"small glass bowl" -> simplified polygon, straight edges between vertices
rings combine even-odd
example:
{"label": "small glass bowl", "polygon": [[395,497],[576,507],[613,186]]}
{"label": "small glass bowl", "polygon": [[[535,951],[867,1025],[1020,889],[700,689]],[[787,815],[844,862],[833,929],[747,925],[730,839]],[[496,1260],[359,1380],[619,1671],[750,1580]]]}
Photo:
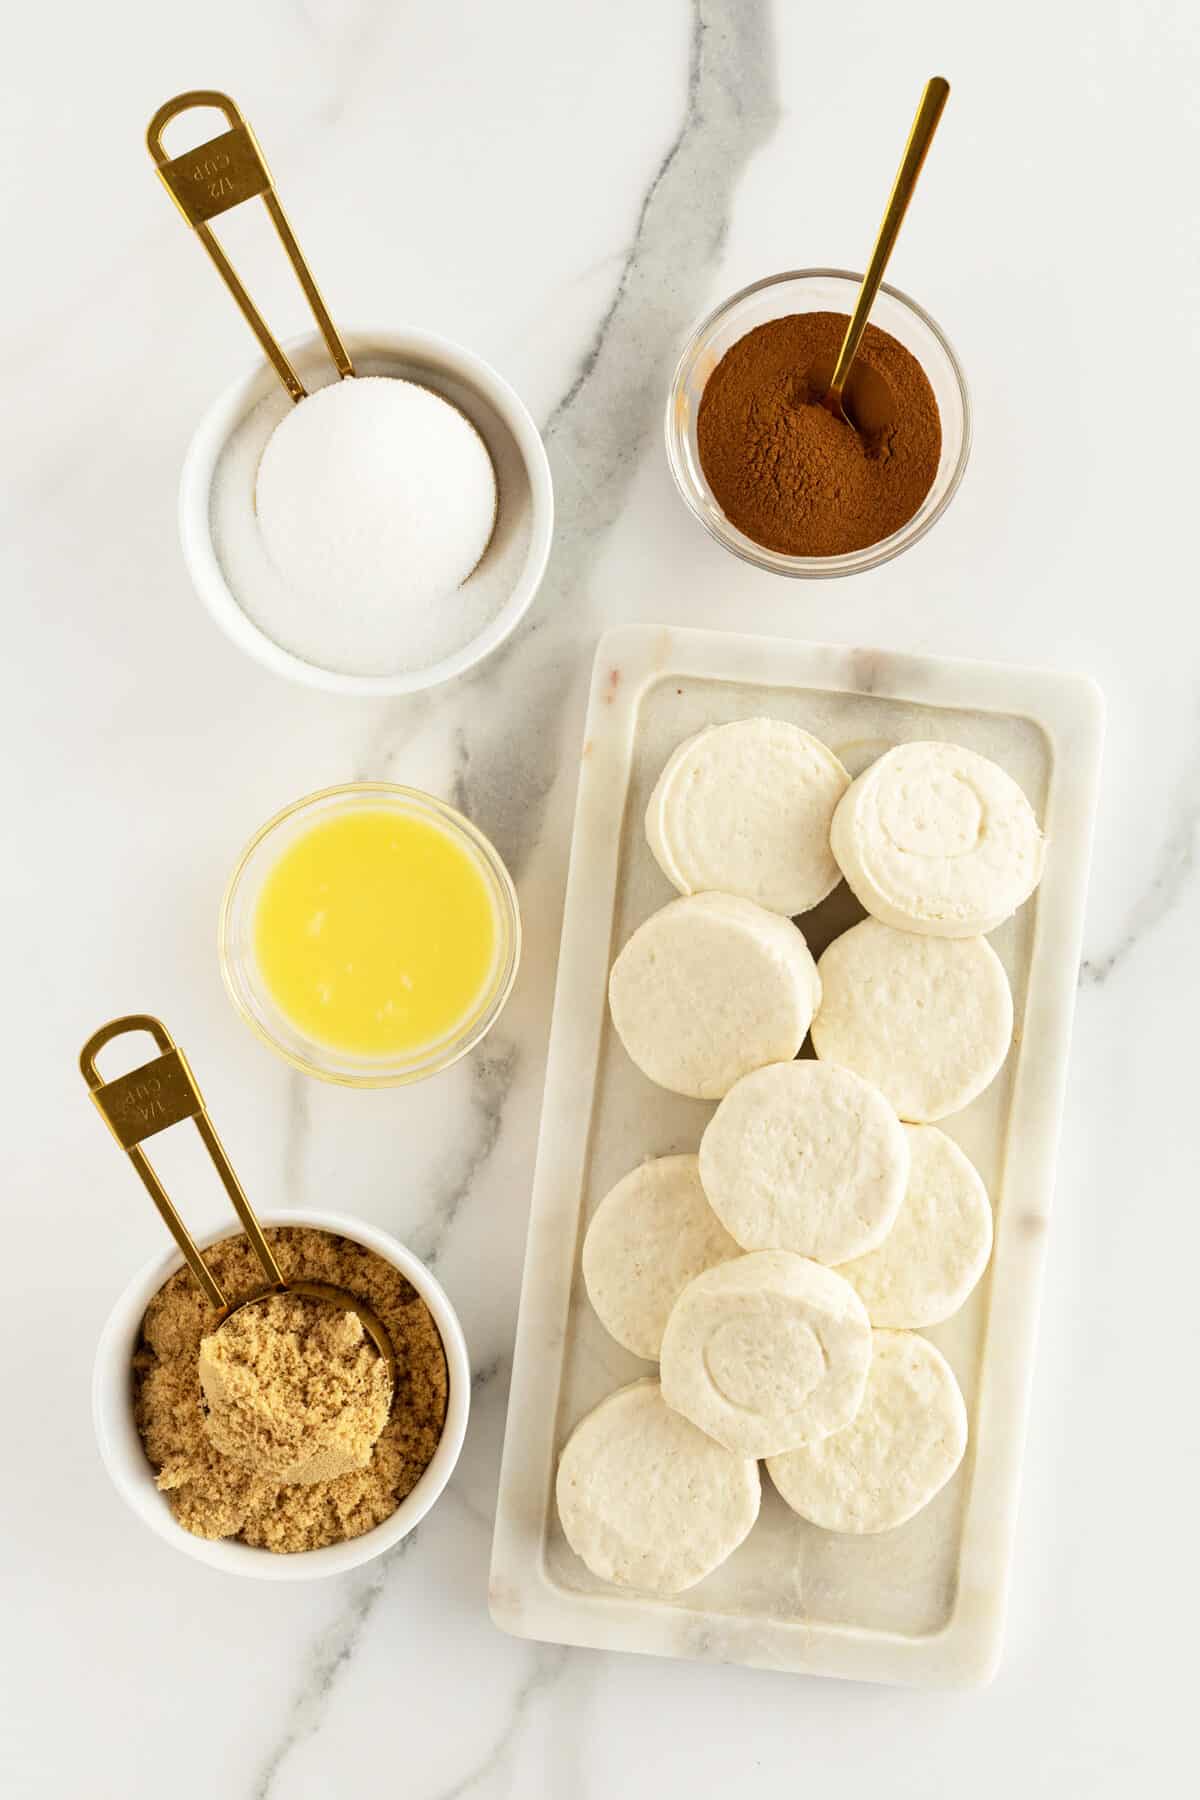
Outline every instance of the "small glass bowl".
{"label": "small glass bowl", "polygon": [[890,560],[923,537],[945,510],[963,478],[971,447],[971,412],[966,380],[954,351],[935,321],[909,297],[886,285],[881,286],[871,313],[871,322],[892,335],[918,359],[933,389],[941,418],[942,450],[934,482],[918,510],[899,530],[876,543],[843,555],[824,557],[794,557],[761,546],[730,523],[714,497],[700,465],[696,432],[700,398],[714,369],[732,345],[760,325],[792,314],[816,311],[851,313],[862,276],[833,268],[791,271],[766,278],[734,294],[695,327],[683,350],[670,385],[665,421],[666,452],[674,480],[688,507],[716,540],[737,556],[761,568],[791,577],[826,578],[862,572]]}
{"label": "small glass bowl", "polygon": [[[382,1087],[415,1082],[450,1066],[475,1046],[495,1023],[511,992],[520,957],[521,928],[517,894],[506,868],[489,840],[458,811],[429,794],[396,784],[363,782],[328,788],[298,800],[268,821],[250,841],[232,873],[222,903],[219,926],[219,953],[222,976],[235,1007],[263,1042],[302,1072],[349,1087]],[[289,845],[322,820],[347,813],[382,809],[425,820],[442,829],[471,859],[487,885],[496,917],[496,952],[488,981],[471,1011],[447,1035],[405,1055],[382,1057],[359,1056],[309,1037],[278,1007],[262,976],[254,948],[254,917],[265,880]]]}

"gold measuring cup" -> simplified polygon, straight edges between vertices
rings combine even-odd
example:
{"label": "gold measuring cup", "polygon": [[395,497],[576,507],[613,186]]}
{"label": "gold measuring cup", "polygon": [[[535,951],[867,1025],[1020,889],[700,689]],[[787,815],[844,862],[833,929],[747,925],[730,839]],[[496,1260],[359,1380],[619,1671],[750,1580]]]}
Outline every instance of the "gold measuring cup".
{"label": "gold measuring cup", "polygon": [[[212,1124],[187,1061],[160,1020],[148,1015],[129,1015],[107,1023],[91,1036],[80,1053],[80,1067],[94,1102],[121,1148],[125,1150],[200,1288],[218,1313],[218,1329],[236,1312],[285,1292],[356,1313],[383,1360],[394,1388],[396,1365],[394,1348],[383,1325],[373,1310],[349,1291],[324,1283],[285,1280]],[[141,1146],[145,1139],[192,1118],[245,1232],[264,1277],[264,1289],[236,1303],[227,1301]],[[149,1033],[161,1052],[156,1058],[106,1082],[95,1065],[98,1052],[114,1039],[132,1033]]]}
{"label": "gold measuring cup", "polygon": [[[267,162],[251,128],[232,99],[217,90],[195,90],[173,97],[156,111],[147,130],[147,143],[160,177],[186,222],[193,228],[294,402],[304,399],[307,392],[289,358],[270,331],[233,268],[209,225],[210,220],[250,199],[261,196],[341,378],[355,375],[353,366],[280,203]],[[229,122],[228,130],[175,158],[169,157],[162,143],[162,131],[172,119],[197,108],[220,110]]]}

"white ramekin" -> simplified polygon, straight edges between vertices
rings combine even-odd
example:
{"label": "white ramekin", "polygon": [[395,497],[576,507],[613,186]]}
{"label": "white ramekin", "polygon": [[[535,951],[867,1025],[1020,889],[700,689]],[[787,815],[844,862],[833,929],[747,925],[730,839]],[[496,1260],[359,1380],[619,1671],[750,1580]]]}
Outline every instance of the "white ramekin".
{"label": "white ramekin", "polygon": [[[453,654],[423,669],[391,675],[353,675],[318,667],[276,644],[247,615],[229,586],[212,536],[211,501],[213,478],[220,456],[237,426],[279,383],[273,369],[263,361],[226,388],[202,419],[186,453],[179,490],[179,524],[184,559],[197,594],[230,640],[271,672],[307,686],[350,695],[386,697],[431,688],[466,672],[507,639],[527,610],[542,580],[552,540],[554,512],[552,479],[546,451],[532,417],[516,393],[488,363],[460,345],[427,331],[347,331],[343,338],[359,373],[397,376],[426,386],[450,400],[475,424],[499,467],[515,455],[524,469],[528,490],[512,498],[501,479],[498,505],[502,516],[506,505],[529,511],[529,547],[508,598],[484,629]],[[336,377],[321,338],[314,333],[286,344],[287,353],[311,390]]]}
{"label": "white ramekin", "polygon": [[[469,1356],[459,1320],[443,1288],[421,1261],[395,1239],[364,1222],[334,1213],[299,1211],[260,1215],[263,1226],[308,1227],[346,1237],[379,1255],[402,1273],[426,1301],[442,1339],[448,1367],[448,1407],[441,1439],[430,1463],[412,1491],[389,1518],[360,1537],[314,1550],[283,1555],[230,1540],[209,1540],[194,1536],[177,1523],[163,1494],[159,1492],[134,1421],[131,1363],[147,1303],[184,1261],[176,1249],[170,1248],[137,1273],[113,1308],[100,1337],[93,1370],[92,1397],[93,1421],[101,1457],[115,1487],[134,1513],[160,1537],[187,1556],[229,1573],[264,1580],[297,1581],[336,1575],[365,1564],[405,1537],[427,1513],[448,1483],[463,1445],[468,1418],[471,1381]],[[238,1232],[237,1223],[227,1224],[197,1239],[201,1250]]]}

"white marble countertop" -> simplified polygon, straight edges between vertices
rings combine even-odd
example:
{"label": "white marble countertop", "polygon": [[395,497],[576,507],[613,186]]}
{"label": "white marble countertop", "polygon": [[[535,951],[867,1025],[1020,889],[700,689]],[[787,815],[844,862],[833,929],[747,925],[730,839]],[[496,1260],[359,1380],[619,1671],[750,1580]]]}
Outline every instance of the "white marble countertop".
{"label": "white marble countertop", "polygon": [[[189,17],[130,0],[111,8],[26,9],[8,27],[4,559],[10,991],[3,1287],[6,1371],[0,1782],[6,1794],[326,1799],[366,1782],[417,1799],[684,1800],[751,1779],[897,1797],[1166,1793],[1189,1761],[1198,1412],[1185,1374],[1194,1364],[1196,883],[1200,781],[1193,424],[1180,399],[1196,372],[1192,313],[1200,268],[1187,185],[1200,47],[1194,8],[1019,1],[1001,16],[938,0],[912,6],[521,0],[502,6],[216,0]],[[644,618],[1089,670],[1109,695],[1109,745],[1005,1660],[990,1690],[943,1697],[541,1647],[506,1639],[487,1618],[486,1573],[588,667],[601,628]],[[235,94],[255,124],[334,313],[348,324],[421,324],[468,342],[514,381],[547,433],[561,520],[547,583],[519,640],[471,681],[418,700],[358,705],[286,686],[236,654],[194,601],[175,540],[174,493],[182,450],[202,408],[254,351],[243,324],[154,182],[140,139],[148,115],[172,92],[215,81]],[[357,1575],[311,1586],[238,1583],[178,1557],[126,1512],[97,1462],[87,1406],[91,1350],[116,1292],[160,1243],[160,1227],[86,1105],[74,1057],[95,1024],[133,1008],[161,1013],[186,1047],[250,1192],[264,1208],[327,1200],[388,1227],[433,1261],[461,1311],[476,1366],[475,1410],[459,1475],[413,1541]],[[964,488],[932,535],[900,561],[847,583],[790,584],[735,564],[692,523],[672,491],[659,439],[664,383],[685,326],[732,287],[789,265],[860,266],[922,79],[938,68],[956,89],[892,272],[949,330],[973,383],[977,445]],[[292,796],[354,775],[401,779],[452,796],[493,836],[520,883],[528,946],[515,1000],[480,1054],[433,1083],[409,1091],[349,1093],[290,1076],[231,1014],[214,959],[216,906],[229,866],[252,828]],[[306,321],[267,251],[265,222],[237,217],[227,234],[284,330]],[[197,1161],[174,1163],[201,1224],[219,1215]]]}

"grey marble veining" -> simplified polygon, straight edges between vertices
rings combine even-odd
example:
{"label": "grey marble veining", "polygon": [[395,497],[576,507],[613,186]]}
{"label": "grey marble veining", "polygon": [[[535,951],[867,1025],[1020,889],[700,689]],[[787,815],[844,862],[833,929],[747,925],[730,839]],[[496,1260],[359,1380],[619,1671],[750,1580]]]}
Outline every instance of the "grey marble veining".
{"label": "grey marble veining", "polygon": [[250,1791],[254,1800],[273,1800],[278,1793],[288,1758],[320,1731],[326,1711],[383,1594],[392,1569],[415,1551],[419,1542],[419,1528],[384,1557],[344,1583],[350,1591],[337,1619],[306,1650],[281,1735],[265,1758]]}
{"label": "grey marble veining", "polygon": [[1086,958],[1081,967],[1081,986],[1102,989],[1119,967],[1148,939],[1149,935],[1187,901],[1194,885],[1200,824],[1200,756],[1190,762],[1180,779],[1170,787],[1172,797],[1169,830],[1155,857],[1144,886],[1134,900],[1120,933],[1111,946]]}
{"label": "grey marble veining", "polygon": [[471,1112],[468,1126],[453,1149],[447,1166],[434,1176],[429,1210],[414,1233],[410,1233],[410,1245],[423,1260],[436,1269],[448,1236],[498,1141],[503,1126],[504,1104],[519,1066],[518,1046],[505,1041],[500,1027],[471,1059]]}
{"label": "grey marble veining", "polygon": [[306,1151],[311,1127],[311,1114],[309,1105],[310,1087],[308,1078],[298,1071],[290,1069],[287,1078],[287,1106],[283,1132],[282,1155],[283,1191],[291,1205],[299,1206],[304,1203]]}
{"label": "grey marble veining", "polygon": [[543,426],[555,484],[556,534],[545,582],[530,616],[512,644],[465,685],[505,696],[505,707],[488,706],[479,725],[463,724],[464,764],[456,786],[460,804],[493,840],[518,879],[539,833],[546,796],[561,767],[550,746],[565,754],[564,715],[582,692],[579,647],[595,637],[598,611],[587,577],[604,535],[618,518],[630,482],[660,422],[667,376],[685,329],[702,307],[744,165],[768,137],[777,119],[770,19],[762,0],[692,0],[684,113],[671,144],[646,185],[608,305],[567,388]]}
{"label": "grey marble veining", "polygon": [[[508,1718],[500,1734],[485,1750],[479,1762],[449,1787],[440,1791],[434,1800],[460,1800],[464,1796],[483,1792],[485,1788],[507,1792],[512,1792],[510,1759],[514,1744],[530,1709],[547,1701],[568,1670],[569,1651],[562,1646],[537,1645],[528,1659],[528,1672],[513,1697]],[[564,1790],[577,1795],[581,1790],[577,1774]],[[497,1790],[493,1778],[503,1786]]]}

